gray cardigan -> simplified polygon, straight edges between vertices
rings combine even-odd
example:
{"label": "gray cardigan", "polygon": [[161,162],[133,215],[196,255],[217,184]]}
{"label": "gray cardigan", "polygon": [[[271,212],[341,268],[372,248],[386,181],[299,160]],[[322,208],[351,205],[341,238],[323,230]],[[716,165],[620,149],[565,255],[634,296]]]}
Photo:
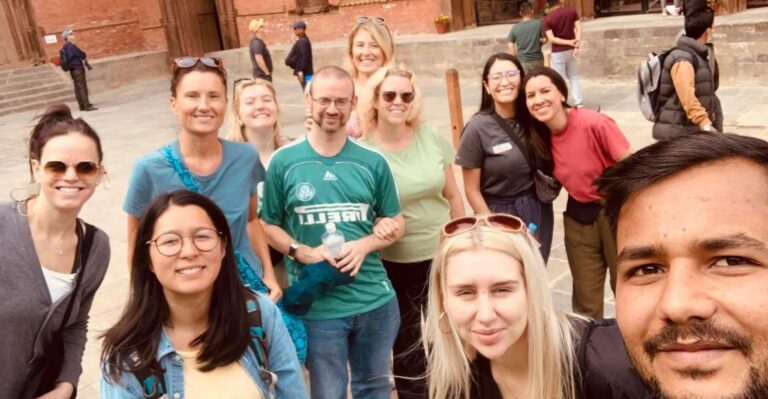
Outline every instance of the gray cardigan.
{"label": "gray cardigan", "polygon": [[[25,381],[28,365],[32,359],[41,355],[43,349],[52,339],[56,329],[60,326],[67,306],[72,296],[68,294],[53,305],[37,256],[27,219],[18,212],[16,203],[0,202],[0,399],[19,397]],[[96,291],[104,278],[110,258],[109,239],[103,231],[97,229],[76,301],[73,306],[69,324],[63,334],[65,358],[58,381],[70,382],[76,387],[82,370],[81,361],[87,337],[88,314]]]}

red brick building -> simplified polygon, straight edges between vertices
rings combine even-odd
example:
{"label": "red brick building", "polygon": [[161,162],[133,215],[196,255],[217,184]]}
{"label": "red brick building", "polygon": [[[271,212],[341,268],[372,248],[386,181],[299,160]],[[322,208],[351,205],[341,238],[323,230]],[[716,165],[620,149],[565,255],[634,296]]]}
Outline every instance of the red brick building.
{"label": "red brick building", "polygon": [[[74,29],[78,42],[92,59],[144,51],[168,50],[170,58],[182,54],[200,55],[206,52],[245,46],[251,36],[246,27],[253,18],[264,18],[267,23],[263,36],[269,44],[289,43],[293,38],[290,26],[293,21],[303,18],[308,24],[308,36],[316,42],[343,38],[352,27],[357,16],[382,16],[389,27],[400,35],[435,31],[434,17],[443,13],[451,17],[451,29],[456,30],[471,26],[510,21],[515,18],[518,0],[0,0],[0,66],[13,66],[48,60],[57,55],[62,43],[60,35],[64,29]],[[617,12],[643,12],[654,5],[653,0],[564,0],[568,4],[575,6],[586,19],[613,6]],[[719,0],[722,12],[742,11],[749,4],[760,5],[768,0]],[[533,0],[539,6],[543,6],[545,0]]]}

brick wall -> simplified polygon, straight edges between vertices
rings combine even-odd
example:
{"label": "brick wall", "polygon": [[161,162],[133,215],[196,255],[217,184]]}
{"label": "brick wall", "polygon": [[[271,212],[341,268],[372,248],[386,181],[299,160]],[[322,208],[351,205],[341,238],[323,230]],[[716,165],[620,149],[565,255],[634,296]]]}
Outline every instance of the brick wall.
{"label": "brick wall", "polygon": [[316,42],[342,39],[354,27],[356,16],[379,16],[383,18],[390,29],[396,34],[406,34],[434,32],[433,18],[442,12],[450,15],[450,9],[442,10],[441,1],[429,0],[415,0],[393,1],[357,5],[349,0],[342,1],[339,7],[329,12],[316,14],[296,15],[287,12],[295,1],[285,0],[255,2],[250,0],[234,0],[238,12],[237,23],[241,45],[245,46],[251,37],[247,26],[252,19],[264,18],[267,24],[260,36],[269,44],[283,44],[292,42],[294,37],[291,25],[294,21],[301,19],[308,23],[307,33],[311,40]]}

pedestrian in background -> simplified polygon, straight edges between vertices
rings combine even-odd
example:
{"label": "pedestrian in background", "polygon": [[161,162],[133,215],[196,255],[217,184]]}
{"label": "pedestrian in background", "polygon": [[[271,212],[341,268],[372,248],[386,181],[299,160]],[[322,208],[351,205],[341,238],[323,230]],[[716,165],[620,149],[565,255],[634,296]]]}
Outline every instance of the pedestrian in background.
{"label": "pedestrian in background", "polygon": [[508,35],[508,45],[509,53],[516,56],[521,63],[525,72],[528,72],[534,68],[544,66],[544,57],[542,51],[542,42],[547,40],[543,34],[542,23],[541,19],[534,18],[535,12],[531,3],[524,1],[519,4],[519,13],[523,20],[513,26]]}
{"label": "pedestrian in background", "polygon": [[312,50],[312,46],[310,41],[306,34],[306,30],[307,26],[305,22],[300,20],[293,23],[292,27],[297,38],[292,47],[285,61],[286,65],[293,69],[293,73],[297,78],[303,90],[311,80],[314,72],[313,67]]}
{"label": "pedestrian in background", "polygon": [[89,100],[86,73],[85,68],[92,69],[88,62],[86,53],[79,48],[75,43],[75,33],[71,30],[64,30],[61,35],[65,42],[60,52],[60,60],[63,70],[69,71],[70,75],[73,80],[76,99],[77,100],[80,111],[93,111],[97,110]]}
{"label": "pedestrian in background", "polygon": [[[420,341],[420,316],[425,310],[428,274],[439,240],[441,226],[450,219],[464,216],[464,206],[452,167],[454,151],[451,145],[435,128],[423,125],[421,118],[422,97],[412,72],[389,66],[380,69],[368,81],[369,89],[361,95],[359,108],[364,132],[363,141],[381,152],[387,160],[393,172],[405,223],[405,233],[401,239],[380,251],[384,266],[397,295],[401,318],[400,328],[393,349],[393,369],[399,399],[427,399],[427,386],[420,377],[426,375],[426,361],[423,351],[415,350]],[[373,232],[379,231],[376,225]]]}
{"label": "pedestrian in background", "polygon": [[249,51],[250,59],[253,65],[253,77],[271,81],[273,68],[271,56],[265,43],[258,35],[261,30],[264,26],[264,21],[262,17],[261,19],[251,21],[249,25],[249,29],[252,33],[252,37],[249,44]]}
{"label": "pedestrian in background", "polygon": [[551,11],[543,18],[543,27],[548,41],[552,43],[551,58],[551,67],[557,71],[565,80],[570,82],[570,88],[574,108],[580,108],[584,106],[578,73],[578,59],[582,33],[579,15],[573,7],[563,5],[562,0],[547,0]]}

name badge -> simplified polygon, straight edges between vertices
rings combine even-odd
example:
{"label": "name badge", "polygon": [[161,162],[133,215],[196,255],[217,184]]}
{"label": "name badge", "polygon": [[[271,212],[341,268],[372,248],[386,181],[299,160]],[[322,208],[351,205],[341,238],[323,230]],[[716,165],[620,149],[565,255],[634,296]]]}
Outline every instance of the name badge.
{"label": "name badge", "polygon": [[499,154],[508,151],[512,150],[513,148],[512,144],[510,142],[506,142],[504,143],[499,144],[492,146],[492,150],[494,154]]}

